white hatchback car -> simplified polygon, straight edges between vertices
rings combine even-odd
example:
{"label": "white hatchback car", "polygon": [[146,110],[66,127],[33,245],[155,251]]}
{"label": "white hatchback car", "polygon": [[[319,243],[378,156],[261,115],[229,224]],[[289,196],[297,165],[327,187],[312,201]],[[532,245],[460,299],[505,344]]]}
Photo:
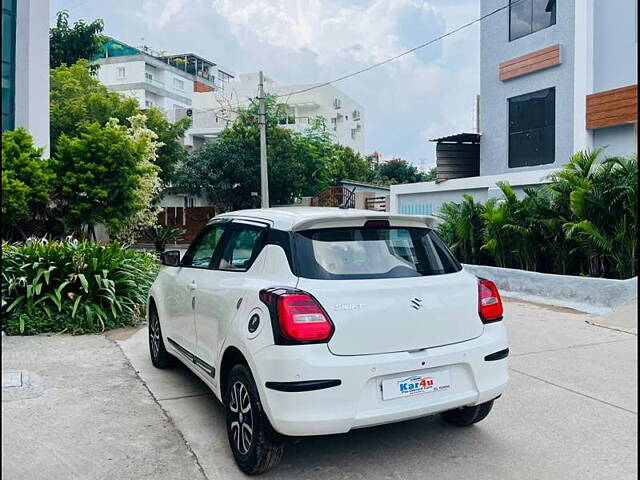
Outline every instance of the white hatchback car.
{"label": "white hatchback car", "polygon": [[495,284],[466,272],[433,230],[434,219],[351,209],[298,207],[239,211],[220,215],[209,222],[181,259],[178,250],[163,253],[163,267],[151,289],[148,310],[150,353],[154,365],[163,369],[177,358],[202,379],[225,405],[227,430],[231,449],[240,468],[249,475],[263,472],[279,463],[287,437],[342,433],[354,429],[441,413],[445,421],[465,427],[484,419],[506,386],[508,348],[501,300]]}

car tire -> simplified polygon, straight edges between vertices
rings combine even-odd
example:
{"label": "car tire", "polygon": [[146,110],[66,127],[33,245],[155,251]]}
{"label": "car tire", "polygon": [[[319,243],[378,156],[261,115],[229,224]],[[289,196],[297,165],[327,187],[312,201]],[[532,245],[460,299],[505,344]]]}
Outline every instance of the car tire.
{"label": "car tire", "polygon": [[149,308],[149,321],[148,332],[150,356],[153,365],[157,368],[166,368],[175,365],[176,361],[175,357],[166,350],[163,340],[159,317],[156,307],[152,304]]}
{"label": "car tire", "polygon": [[493,400],[474,406],[458,408],[441,413],[442,418],[447,422],[454,425],[463,427],[472,425],[482,420],[487,417],[491,410],[494,402]]}
{"label": "car tire", "polygon": [[235,365],[229,373],[225,391],[225,404],[227,432],[231,450],[237,464],[242,471],[249,475],[255,475],[263,473],[278,465],[282,457],[284,449],[283,440],[271,426],[263,409],[253,377],[246,365]]}

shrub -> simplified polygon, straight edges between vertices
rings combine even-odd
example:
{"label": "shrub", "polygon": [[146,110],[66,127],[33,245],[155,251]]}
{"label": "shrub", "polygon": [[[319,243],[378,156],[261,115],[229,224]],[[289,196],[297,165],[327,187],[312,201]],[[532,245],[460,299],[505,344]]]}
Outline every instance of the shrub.
{"label": "shrub", "polygon": [[137,323],[143,316],[149,288],[157,273],[158,265],[156,258],[151,254],[133,251],[119,244],[101,244],[69,239],[62,241],[49,241],[45,239],[30,238],[26,242],[13,244],[3,243],[2,262],[2,280],[3,318],[4,328],[7,334],[33,334],[45,332],[91,333]]}
{"label": "shrub", "polygon": [[[524,198],[519,198],[507,183],[498,183],[502,193],[501,198],[492,198],[483,205],[474,202],[471,197],[465,196],[461,203],[447,203],[443,205],[440,214],[444,221],[439,227],[440,233],[462,261],[552,273],[627,278],[637,275],[638,263],[637,245],[638,225],[637,206],[638,168],[636,156],[629,158],[611,157],[599,162],[601,150],[577,152],[563,168],[549,176],[550,183],[534,188],[524,189]],[[484,256],[478,255],[478,244]]]}

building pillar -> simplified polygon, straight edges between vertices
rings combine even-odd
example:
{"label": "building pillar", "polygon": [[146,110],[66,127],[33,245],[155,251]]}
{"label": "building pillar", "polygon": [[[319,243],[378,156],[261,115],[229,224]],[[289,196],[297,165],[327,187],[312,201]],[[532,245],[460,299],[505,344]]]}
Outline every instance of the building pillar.
{"label": "building pillar", "polygon": [[21,0],[17,2],[16,21],[16,47],[15,94],[15,127],[25,127],[34,138],[34,142],[37,147],[44,147],[43,157],[50,157],[49,90],[49,0]]}
{"label": "building pillar", "polygon": [[593,148],[593,133],[586,128],[586,95],[593,93],[593,45],[594,37],[593,0],[584,0],[575,4],[574,45],[574,85],[573,152]]}

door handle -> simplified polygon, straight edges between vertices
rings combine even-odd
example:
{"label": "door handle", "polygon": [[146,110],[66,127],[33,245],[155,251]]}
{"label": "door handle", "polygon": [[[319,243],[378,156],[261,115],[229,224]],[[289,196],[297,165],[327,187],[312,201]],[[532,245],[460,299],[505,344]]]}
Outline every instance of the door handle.
{"label": "door handle", "polygon": [[192,282],[188,284],[188,289],[192,291],[197,289],[197,285],[195,281],[192,281]]}

